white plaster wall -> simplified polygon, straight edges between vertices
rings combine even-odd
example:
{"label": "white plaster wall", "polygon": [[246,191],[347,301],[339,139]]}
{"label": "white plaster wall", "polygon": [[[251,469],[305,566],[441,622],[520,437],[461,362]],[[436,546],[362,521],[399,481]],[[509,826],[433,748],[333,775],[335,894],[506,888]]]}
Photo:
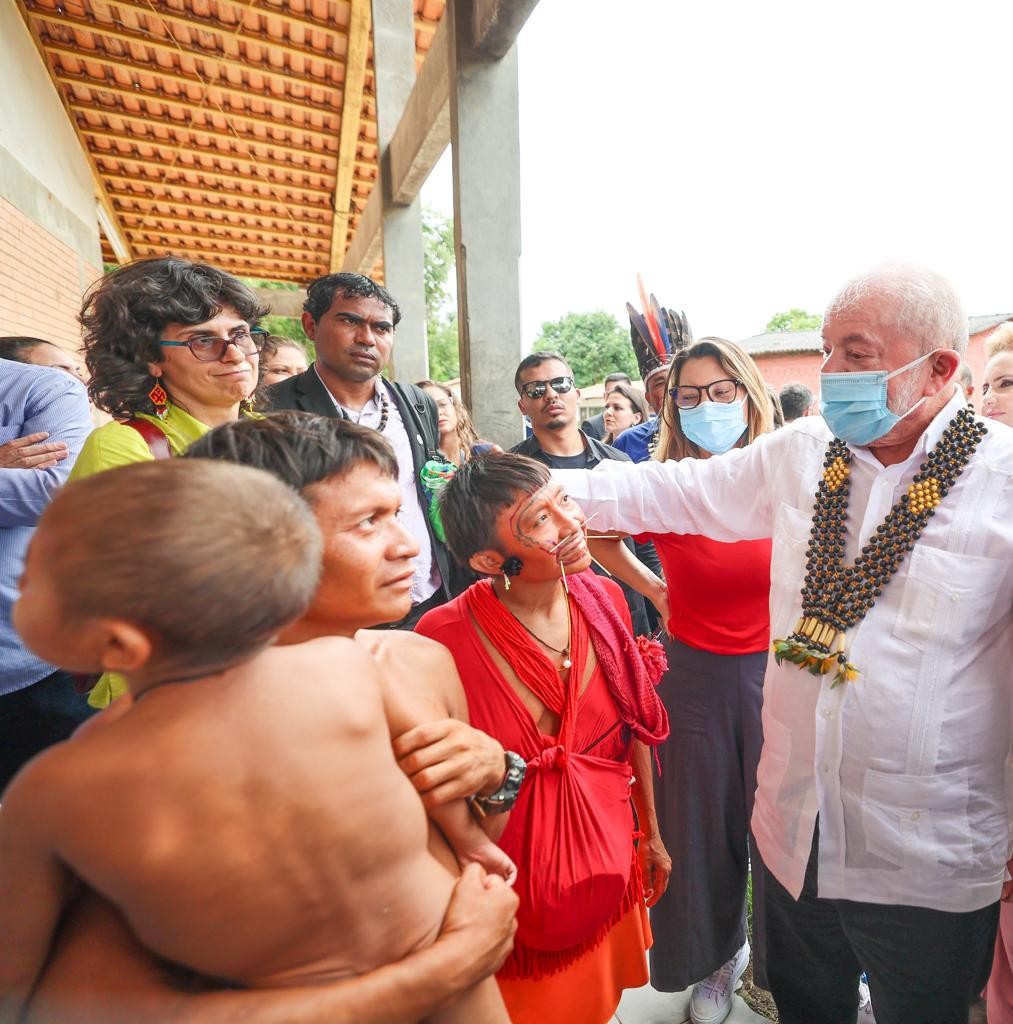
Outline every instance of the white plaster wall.
{"label": "white plaster wall", "polygon": [[4,68],[5,86],[0,92],[0,194],[52,232],[71,244],[90,262],[97,262],[98,232],[91,169],[47,70],[14,0],[0,0],[0,67]]}

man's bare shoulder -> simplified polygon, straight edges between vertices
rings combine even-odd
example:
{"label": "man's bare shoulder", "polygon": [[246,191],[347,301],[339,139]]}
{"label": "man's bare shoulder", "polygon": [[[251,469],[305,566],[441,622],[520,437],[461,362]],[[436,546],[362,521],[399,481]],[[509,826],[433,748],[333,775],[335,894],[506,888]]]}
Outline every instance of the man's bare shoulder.
{"label": "man's bare shoulder", "polygon": [[444,646],[436,641],[414,633],[397,630],[359,630],[355,636],[355,642],[370,653],[373,658],[385,664],[406,668],[441,671],[454,664],[452,656]]}

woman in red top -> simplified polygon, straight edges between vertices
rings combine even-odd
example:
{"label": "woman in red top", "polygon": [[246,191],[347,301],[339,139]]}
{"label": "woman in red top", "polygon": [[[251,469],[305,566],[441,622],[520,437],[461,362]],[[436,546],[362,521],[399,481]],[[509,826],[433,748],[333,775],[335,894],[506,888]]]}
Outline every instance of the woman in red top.
{"label": "woman in red top", "polygon": [[[670,608],[667,670],[658,689],[671,719],[671,738],[660,750],[661,777],[656,787],[661,834],[674,862],[670,888],[651,915],[655,941],[650,960],[653,986],[664,991],[680,991],[695,984],[689,1012],[695,1024],[716,1024],[729,1014],[734,989],[750,958],[746,934],[746,889],[750,858],[749,826],[762,736],[761,720],[762,684],[769,642],[770,540],[720,543],[699,536],[649,535],[656,547],[667,583]],[[655,459],[707,458],[746,444],[773,427],[771,408],[764,383],[750,356],[732,342],[708,337],[679,352],[672,361]],[[758,871],[753,873],[754,980],[764,985],[760,884]]]}
{"label": "woman in red top", "polygon": [[[457,560],[487,577],[455,600],[426,614],[415,629],[449,648],[465,687],[471,722],[522,756],[527,772],[499,844],[515,859],[520,905],[514,951],[497,976],[513,1024],[540,1024],[555,1020],[581,1024],[603,1024],[611,1018],[624,988],[647,983],[645,952],[651,941],[645,908],[665,891],[670,863],[658,836],[653,801],[650,746],[660,743],[669,733],[664,709],[653,687],[662,671],[660,645],[632,639],[628,609],[619,586],[591,574],[582,514],[540,462],[510,453],[474,458],[460,467],[441,495],[440,511],[449,547]],[[643,838],[637,851],[631,796]]]}

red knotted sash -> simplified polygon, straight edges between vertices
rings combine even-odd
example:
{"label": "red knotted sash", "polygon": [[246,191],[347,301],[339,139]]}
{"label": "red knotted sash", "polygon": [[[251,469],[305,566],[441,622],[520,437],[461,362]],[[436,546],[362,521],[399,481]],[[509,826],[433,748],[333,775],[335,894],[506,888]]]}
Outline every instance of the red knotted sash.
{"label": "red knotted sash", "polygon": [[519,678],[560,721],[559,736],[528,761],[528,773],[501,845],[518,867],[516,886],[520,901],[515,949],[499,973],[506,978],[536,978],[559,971],[601,942],[614,924],[643,897],[636,861],[629,788],[632,780],[631,765],[573,749],[580,686],[590,641],[622,721],[644,743],[657,744],[668,736],[668,721],[639,647],[593,576],[589,582],[578,576],[569,579],[572,620],[571,669],[566,680],[497,598],[489,580],[471,587],[464,598],[477,623]]}

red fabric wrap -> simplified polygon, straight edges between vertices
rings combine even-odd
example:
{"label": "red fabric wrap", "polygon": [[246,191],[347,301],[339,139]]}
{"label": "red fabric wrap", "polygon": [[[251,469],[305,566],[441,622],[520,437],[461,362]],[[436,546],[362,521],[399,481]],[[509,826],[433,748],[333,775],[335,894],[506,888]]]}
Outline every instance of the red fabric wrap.
{"label": "red fabric wrap", "polygon": [[590,641],[621,719],[642,742],[656,744],[668,736],[667,715],[650,682],[639,648],[610,602],[599,590],[579,577],[569,577],[572,624],[570,655],[573,667],[565,679],[497,598],[488,580],[473,586],[464,597],[471,614],[519,678],[561,721],[556,743],[547,738],[545,747],[528,761],[528,774],[501,845],[519,868],[515,885],[520,901],[515,949],[500,972],[503,977],[538,978],[562,969],[601,942],[612,927],[643,896],[633,839],[630,791],[632,772],[629,763],[582,753],[573,746],[580,687]]}

